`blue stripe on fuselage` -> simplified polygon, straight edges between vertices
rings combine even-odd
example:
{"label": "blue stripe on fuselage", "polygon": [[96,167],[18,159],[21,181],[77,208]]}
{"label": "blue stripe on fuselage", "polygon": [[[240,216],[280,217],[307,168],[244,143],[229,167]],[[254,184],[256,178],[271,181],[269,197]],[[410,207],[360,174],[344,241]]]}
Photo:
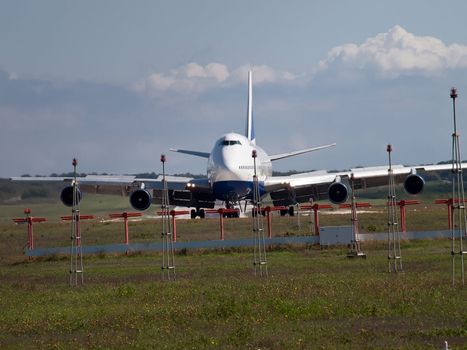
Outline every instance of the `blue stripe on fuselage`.
{"label": "blue stripe on fuselage", "polygon": [[[235,201],[239,199],[252,199],[253,189],[253,181],[248,181],[230,180],[228,181],[218,181],[213,184],[213,192],[215,197],[220,200],[227,201]],[[265,194],[264,187],[264,183],[260,181],[259,186],[260,196],[263,196]]]}

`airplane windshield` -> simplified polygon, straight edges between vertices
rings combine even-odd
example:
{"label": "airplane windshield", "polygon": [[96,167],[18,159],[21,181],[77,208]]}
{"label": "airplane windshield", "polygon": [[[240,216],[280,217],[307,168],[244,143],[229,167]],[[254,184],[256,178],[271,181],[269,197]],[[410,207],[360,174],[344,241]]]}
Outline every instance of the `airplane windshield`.
{"label": "airplane windshield", "polygon": [[236,140],[224,140],[219,143],[224,146],[237,145],[235,144],[241,145],[240,141]]}

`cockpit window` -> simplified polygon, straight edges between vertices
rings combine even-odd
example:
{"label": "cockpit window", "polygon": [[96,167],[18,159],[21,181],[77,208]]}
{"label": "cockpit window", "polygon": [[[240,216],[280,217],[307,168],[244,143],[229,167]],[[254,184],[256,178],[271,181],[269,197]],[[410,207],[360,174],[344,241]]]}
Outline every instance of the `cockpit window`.
{"label": "cockpit window", "polygon": [[235,144],[241,145],[240,141],[236,140],[224,140],[220,142],[220,145],[226,146],[237,145]]}

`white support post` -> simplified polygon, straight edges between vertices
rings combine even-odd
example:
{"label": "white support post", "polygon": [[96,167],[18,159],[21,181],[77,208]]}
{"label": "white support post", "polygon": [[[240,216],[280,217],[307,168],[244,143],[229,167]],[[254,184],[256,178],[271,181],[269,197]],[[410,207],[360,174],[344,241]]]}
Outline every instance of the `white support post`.
{"label": "white support post", "polygon": [[392,152],[392,146],[389,144],[387,148],[389,162],[388,175],[388,201],[387,205],[388,211],[388,231],[387,235],[388,255],[388,272],[402,272],[402,260],[400,240],[401,240],[401,235],[398,223],[397,198],[396,200],[395,181],[392,166],[391,154]]}
{"label": "white support post", "polygon": [[161,234],[162,242],[162,264],[161,268],[162,272],[162,280],[176,280],[174,254],[174,245],[173,238],[172,225],[170,215],[170,206],[168,188],[166,179],[165,174],[165,166],[166,158],[164,154],[162,154],[160,159],[162,163],[163,174],[162,209],[162,230]]}
{"label": "white support post", "polygon": [[462,285],[465,285],[464,256],[467,252],[463,250],[463,238],[466,234],[466,226],[465,197],[463,180],[462,161],[460,149],[459,136],[457,132],[456,117],[455,101],[458,95],[456,88],[452,88],[450,95],[453,101],[453,111],[454,131],[452,135],[452,203],[452,217],[451,238],[452,273],[452,286],[455,287],[456,275],[456,268],[455,264],[456,260],[456,255],[459,255],[460,263],[460,272]]}
{"label": "white support post", "polygon": [[347,255],[348,258],[359,257],[366,258],[366,254],[361,250],[359,235],[358,221],[357,210],[357,202],[355,194],[354,182],[353,173],[350,180],[351,190],[352,194],[351,195],[351,218],[352,234],[352,238],[350,246],[350,250]]}
{"label": "white support post", "polygon": [[252,150],[252,155],[254,163],[253,190],[253,205],[252,218],[253,222],[254,244],[254,262],[253,260],[255,275],[262,277],[267,277],[268,273],[266,252],[263,219],[261,204],[261,199],[258,179],[256,169],[256,161],[257,155],[256,150]]}
{"label": "white support post", "polygon": [[71,232],[70,266],[69,273],[69,282],[70,286],[76,286],[79,284],[84,285],[84,272],[82,250],[82,240],[80,226],[80,209],[79,211],[80,194],[77,181],[77,175],[76,168],[78,163],[75,157],[72,163],[74,170],[72,189],[73,190],[72,199]]}

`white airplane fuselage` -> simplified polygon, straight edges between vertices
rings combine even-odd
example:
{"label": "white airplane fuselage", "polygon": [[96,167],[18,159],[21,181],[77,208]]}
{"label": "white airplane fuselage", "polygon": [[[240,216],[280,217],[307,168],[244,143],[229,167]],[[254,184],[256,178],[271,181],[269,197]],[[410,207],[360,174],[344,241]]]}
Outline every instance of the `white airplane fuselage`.
{"label": "white airplane fuselage", "polygon": [[[207,175],[207,183],[202,181],[203,190],[207,190],[206,186],[208,186],[216,200],[224,201],[228,206],[232,203],[238,203],[239,200],[252,199],[253,189],[253,180],[256,171],[259,187],[260,197],[266,193],[265,181],[272,176],[272,161],[285,158],[334,146],[333,144],[311,148],[269,156],[262,148],[256,145],[253,120],[252,93],[252,72],[250,71],[248,75],[248,96],[246,126],[244,134],[234,133],[228,133],[224,135],[216,141],[210,153],[202,152],[186,149],[170,149],[173,151],[201,157],[208,158]],[[188,184],[188,188],[192,189],[196,188],[196,181]],[[256,151],[256,159],[252,155],[253,151]]]}
{"label": "white airplane fuselage", "polygon": [[263,193],[262,184],[267,177],[272,175],[272,164],[266,152],[260,147],[243,135],[235,133],[228,133],[217,140],[208,158],[207,175],[216,199],[229,202],[235,202],[241,199],[247,198],[251,198],[253,187],[253,179],[255,172],[255,160],[252,156],[254,149],[257,155],[256,160],[256,173],[260,186],[260,192]]}

